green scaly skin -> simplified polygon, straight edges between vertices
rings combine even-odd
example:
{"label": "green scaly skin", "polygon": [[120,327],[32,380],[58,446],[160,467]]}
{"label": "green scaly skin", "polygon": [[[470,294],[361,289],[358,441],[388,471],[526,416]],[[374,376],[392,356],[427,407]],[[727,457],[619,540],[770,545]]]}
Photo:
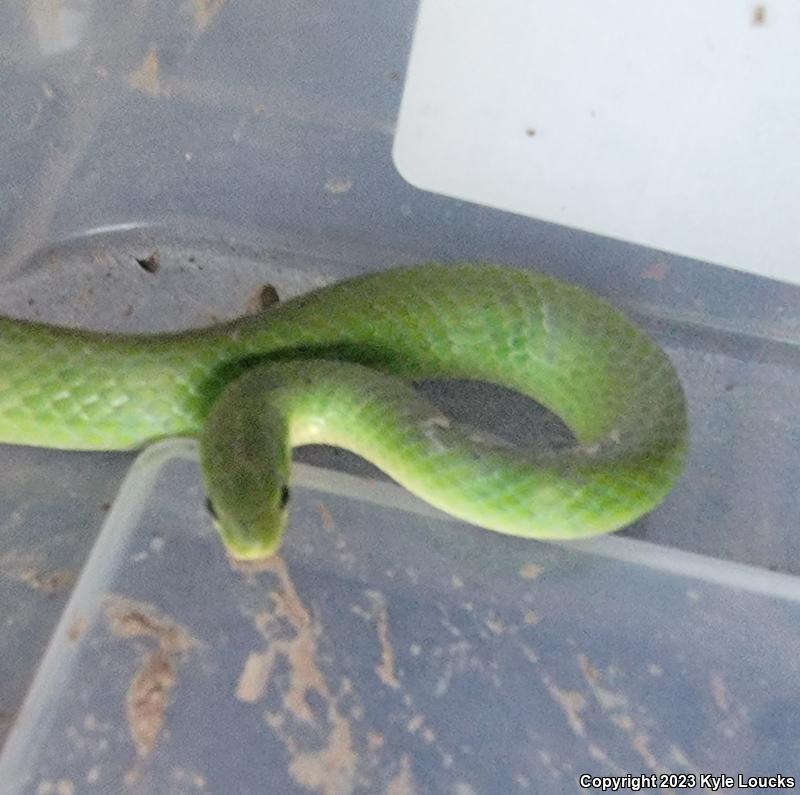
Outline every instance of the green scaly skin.
{"label": "green scaly skin", "polygon": [[[202,473],[226,548],[237,558],[258,558],[276,551],[283,530],[290,446],[310,443],[339,445],[372,460],[406,488],[461,519],[507,534],[538,538],[579,538],[619,529],[661,503],[682,471],[688,440],[686,403],[678,377],[664,352],[607,303],[573,286],[542,275],[495,266],[426,264],[371,274],[326,287],[251,316],[206,329],[163,335],[112,335],[0,318],[0,441],[68,449],[134,449],[160,438],[178,435],[200,436]],[[529,395],[560,416],[576,436],[577,445],[567,450],[532,453],[514,450],[455,425],[408,387],[408,380],[443,377],[476,379],[503,385]]]}

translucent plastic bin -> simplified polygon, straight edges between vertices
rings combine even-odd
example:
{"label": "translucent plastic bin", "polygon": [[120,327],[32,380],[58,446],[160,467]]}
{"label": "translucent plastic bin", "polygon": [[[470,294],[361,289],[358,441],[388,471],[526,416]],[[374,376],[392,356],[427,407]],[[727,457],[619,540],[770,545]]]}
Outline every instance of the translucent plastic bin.
{"label": "translucent plastic bin", "polygon": [[302,466],[296,471],[290,522],[282,555],[261,567],[230,566],[204,511],[193,444],[172,442],[150,450],[139,459],[120,493],[64,614],[0,763],[3,792],[158,792],[488,793],[577,791],[579,775],[627,772],[797,774],[800,586],[795,578],[664,549],[636,540],[609,537],[568,547],[498,537],[439,515],[392,485]]}
{"label": "translucent plastic bin", "polygon": [[[666,347],[686,386],[693,432],[687,473],[662,507],[621,534],[575,550],[518,542],[375,504],[390,493],[377,478],[347,497],[330,493],[346,472],[378,477],[348,456],[315,450],[301,456],[319,468],[302,472],[282,570],[246,575],[230,569],[202,511],[194,463],[149,452],[129,484],[161,473],[150,488],[114,500],[131,456],[0,448],[0,731],[18,725],[1,767],[34,792],[111,791],[126,778],[141,791],[331,791],[341,779],[366,792],[428,791],[457,793],[553,789],[573,790],[581,768],[600,774],[688,769],[774,774],[797,758],[795,576],[800,574],[800,431],[800,290],[776,282],[417,191],[400,178],[392,161],[392,142],[417,4],[344,0],[300,5],[276,0],[107,2],[67,0],[0,5],[0,312],[99,329],[154,331],[200,325],[241,314],[266,281],[284,297],[353,274],[420,260],[487,260],[543,270],[593,290],[625,309]],[[548,418],[503,391],[461,383],[425,389],[447,411],[526,444]],[[135,679],[146,708],[148,671],[155,680],[151,707],[165,722],[142,761],[124,704]],[[156,611],[153,625],[107,619],[114,595]],[[23,713],[16,715],[76,578],[81,583]],[[283,701],[305,716],[290,682],[310,683],[309,720],[299,719]],[[101,524],[107,532],[82,572]],[[384,660],[383,627],[394,654]]]}

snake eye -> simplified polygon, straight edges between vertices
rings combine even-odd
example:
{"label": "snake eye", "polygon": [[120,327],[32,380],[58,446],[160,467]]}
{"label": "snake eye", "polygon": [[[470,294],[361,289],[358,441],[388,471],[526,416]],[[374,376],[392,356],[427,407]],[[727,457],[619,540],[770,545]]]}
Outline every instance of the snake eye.
{"label": "snake eye", "polygon": [[280,497],[280,507],[281,509],[285,508],[288,503],[290,495],[289,488],[285,485],[281,488]]}
{"label": "snake eye", "polygon": [[206,497],[205,504],[206,509],[213,519],[218,519],[218,517],[211,500],[209,497]]}

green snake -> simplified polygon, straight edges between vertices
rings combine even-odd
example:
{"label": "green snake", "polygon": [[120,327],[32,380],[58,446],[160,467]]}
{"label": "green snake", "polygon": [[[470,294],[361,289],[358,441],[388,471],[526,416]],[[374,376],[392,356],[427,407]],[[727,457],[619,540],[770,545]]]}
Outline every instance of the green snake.
{"label": "green snake", "polygon": [[[248,316],[207,328],[157,335],[108,334],[0,317],[0,441],[65,449],[104,450],[138,448],[163,437],[199,436],[201,470],[210,508],[227,551],[236,559],[259,559],[277,551],[287,519],[291,448],[307,444],[328,444],[348,449],[376,464],[397,482],[431,504],[469,523],[510,535],[543,539],[575,539],[620,529],[662,502],[681,472],[688,443],[687,407],[681,383],[665,352],[612,306],[579,288],[538,273],[485,264],[428,264],[376,272],[327,286]],[[436,378],[477,379],[521,391],[561,417],[576,441],[560,449],[524,450],[451,420],[412,388],[411,381]]]}

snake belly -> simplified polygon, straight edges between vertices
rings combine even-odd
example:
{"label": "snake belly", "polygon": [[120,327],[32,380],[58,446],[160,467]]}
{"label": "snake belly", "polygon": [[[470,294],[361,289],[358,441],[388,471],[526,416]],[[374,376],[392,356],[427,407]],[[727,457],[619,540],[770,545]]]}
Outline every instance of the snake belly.
{"label": "snake belly", "polygon": [[[430,263],[369,274],[324,287],[253,315],[204,329],[157,335],[107,334],[0,317],[0,442],[79,450],[135,449],[161,438],[182,435],[200,436],[221,395],[232,415],[258,383],[250,373],[258,370],[287,410],[288,444],[337,444],[365,456],[412,492],[463,520],[503,533],[534,538],[578,538],[618,529],[650,511],[664,499],[681,473],[688,444],[687,407],[681,383],[668,357],[647,335],[606,302],[577,287],[535,272],[483,264],[445,265]],[[532,452],[497,443],[452,422],[410,388],[411,380],[437,378],[478,379],[520,391],[559,415],[575,436],[575,444],[565,449]]]}

